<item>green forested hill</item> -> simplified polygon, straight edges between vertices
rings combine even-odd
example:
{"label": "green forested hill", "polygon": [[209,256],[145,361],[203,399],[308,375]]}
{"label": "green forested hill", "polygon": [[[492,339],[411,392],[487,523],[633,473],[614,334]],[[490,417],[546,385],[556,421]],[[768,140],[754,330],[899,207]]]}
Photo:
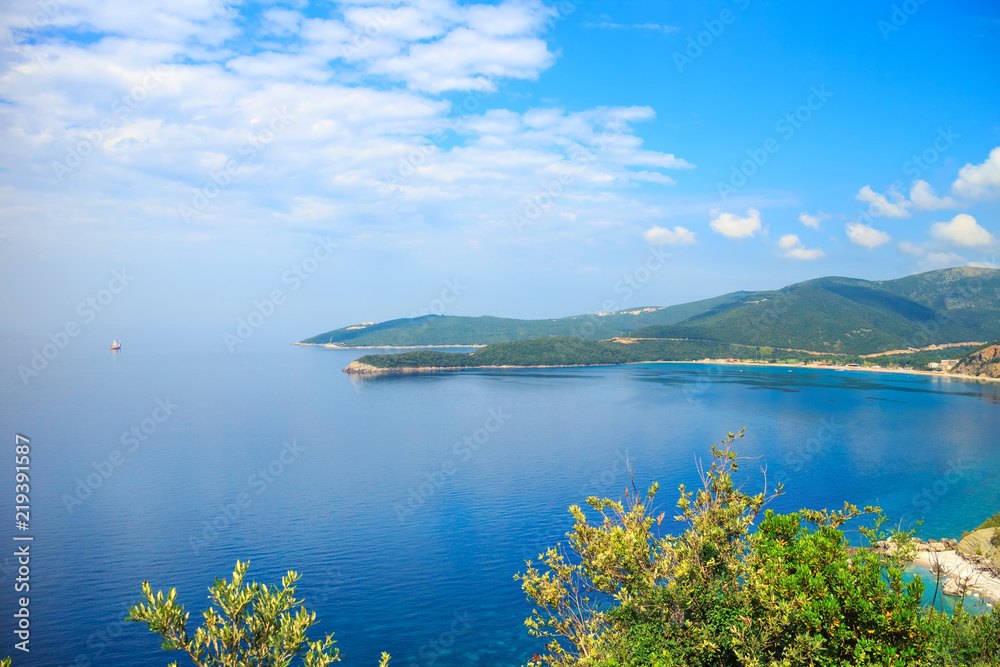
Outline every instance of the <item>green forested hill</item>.
{"label": "green forested hill", "polygon": [[598,340],[627,335],[637,338],[671,338],[854,355],[869,354],[938,344],[993,340],[1000,332],[1000,270],[963,267],[929,272],[889,281],[870,281],[839,277],[817,278],[774,291],[737,292],[706,300],[661,308],[641,308],[600,315],[584,315],[548,320],[523,320],[492,317],[427,316],[340,329],[306,339],[301,343],[352,346],[392,346],[483,345],[556,336]]}
{"label": "green forested hill", "polygon": [[385,346],[480,345],[551,336],[565,336],[594,340],[621,335],[637,328],[653,325],[677,323],[722,304],[741,299],[745,293],[739,292],[701,301],[667,307],[647,308],[642,307],[600,315],[581,315],[548,320],[521,320],[486,316],[472,317],[430,315],[422,317],[391,320],[361,328],[342,328],[299,341],[304,344],[336,344],[350,347]]}
{"label": "green forested hill", "polygon": [[[687,361],[707,358],[714,359],[737,358],[747,360],[794,363],[822,361],[844,365],[853,363],[926,369],[928,362],[941,360],[941,351],[932,351],[865,358],[839,354],[815,355],[804,352],[785,352],[771,348],[709,341],[654,339],[637,340],[631,343],[614,341],[594,341],[565,337],[547,337],[536,339],[493,344],[468,353],[422,350],[391,354],[372,354],[363,356],[343,370],[354,373],[397,372],[432,369],[456,369],[501,366],[537,367],[559,366],[610,365],[659,361]],[[961,354],[972,348],[950,348],[948,354]]]}
{"label": "green forested hill", "polygon": [[608,341],[593,341],[567,337],[547,337],[536,339],[493,344],[471,353],[461,353],[424,350],[393,354],[376,354],[361,356],[352,366],[365,365],[380,369],[451,368],[464,368],[494,366],[551,366],[610,365],[648,361],[677,361],[708,357],[751,356],[758,353],[757,349],[746,346],[721,343],[691,341],[645,340],[630,344]]}
{"label": "green forested hill", "polygon": [[1000,332],[1000,270],[965,267],[926,273],[890,281],[869,281],[834,277],[812,280],[790,286],[781,290],[751,293],[673,325],[658,325],[635,330],[629,335],[638,338],[683,338],[851,354],[869,354],[897,349],[918,348],[933,344],[991,340]]}

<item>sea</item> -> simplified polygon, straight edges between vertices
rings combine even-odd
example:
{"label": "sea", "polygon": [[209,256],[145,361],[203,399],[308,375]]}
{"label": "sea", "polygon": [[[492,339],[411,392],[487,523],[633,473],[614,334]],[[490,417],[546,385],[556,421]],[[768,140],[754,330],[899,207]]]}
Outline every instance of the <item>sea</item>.
{"label": "sea", "polygon": [[[146,626],[124,621],[145,580],[156,590],[175,589],[194,626],[209,603],[207,589],[217,578],[230,577],[237,561],[250,561],[249,579],[275,585],[289,569],[301,574],[296,593],[319,620],[311,635],[333,633],[345,665],[375,665],[382,650],[392,653],[394,666],[522,665],[545,645],[523,626],[532,609],[514,576],[549,547],[565,542],[573,521],[567,509],[591,496],[618,498],[658,481],[657,507],[673,517],[679,484],[696,487],[711,445],[739,432],[740,481],[748,492],[783,483],[785,493],[769,505],[777,511],[878,504],[892,525],[917,526],[921,537],[957,537],[1000,509],[1000,384],[891,373],[704,364],[652,364],[564,369],[499,369],[363,378],[341,372],[360,352],[278,344],[254,350],[160,349],[127,342],[119,353],[96,347],[62,350],[35,375],[21,377],[15,368],[31,361],[31,347],[5,347],[0,419],[8,453],[0,472],[8,519],[0,534],[8,546],[0,556],[0,653],[16,655],[15,664],[55,666],[190,664],[183,655],[167,654]],[[27,516],[16,517],[15,456],[19,440],[29,453]],[[29,654],[14,648],[28,608]],[[27,545],[30,556],[26,575],[15,553]]]}

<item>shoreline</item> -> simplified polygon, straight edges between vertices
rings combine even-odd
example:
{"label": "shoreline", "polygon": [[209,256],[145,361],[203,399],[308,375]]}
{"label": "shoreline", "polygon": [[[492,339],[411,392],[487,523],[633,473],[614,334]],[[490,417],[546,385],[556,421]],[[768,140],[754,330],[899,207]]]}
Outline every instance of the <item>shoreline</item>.
{"label": "shoreline", "polygon": [[1000,383],[1000,378],[947,373],[936,371],[908,370],[879,367],[854,367],[811,364],[795,364],[760,362],[737,362],[714,360],[689,360],[683,361],[659,360],[628,362],[609,364],[516,365],[480,365],[470,366],[383,368],[359,363],[354,361],[342,370],[348,374],[369,375],[426,373],[480,369],[523,369],[546,368],[585,368],[619,366],[656,363],[663,364],[693,364],[804,369],[831,370],[840,372],[849,371],[856,371],[925,376],[979,383],[985,382]]}
{"label": "shoreline", "polygon": [[633,363],[695,363],[748,366],[766,366],[771,367],[794,368],[824,369],[840,371],[856,371],[916,375],[979,382],[983,381],[992,382],[1000,382],[1000,378],[994,378],[987,376],[974,376],[936,371],[909,370],[881,367],[851,367],[836,365],[802,364],[793,364],[762,362],[730,362],[723,360],[697,360],[695,361],[669,361],[637,362]]}
{"label": "shoreline", "polygon": [[410,367],[382,368],[360,363],[355,360],[341,371],[349,374],[366,375],[401,374],[428,373],[436,372],[487,369],[518,369],[585,368],[630,365],[637,363],[658,363],[656,362],[631,362],[620,364],[587,364],[565,365],[497,365],[458,366],[440,367]]}
{"label": "shoreline", "polygon": [[[939,552],[920,548],[916,553],[912,563],[932,569],[937,565],[942,568],[942,594],[960,598],[960,582],[966,586],[968,595],[988,601],[992,605],[1000,604],[1000,580],[989,572],[968,560],[960,551],[950,549]],[[933,586],[933,581],[927,584]]]}
{"label": "shoreline", "polygon": [[[949,538],[924,540],[912,537],[907,546],[913,549],[909,562],[931,570],[931,579],[924,584],[933,587],[941,584],[940,592],[944,595],[955,597],[972,597],[985,601],[990,607],[1000,603],[1000,570],[986,558],[969,554],[961,548],[959,540]],[[882,540],[872,545],[875,553],[888,556],[898,552],[902,545],[898,544],[891,540]]]}

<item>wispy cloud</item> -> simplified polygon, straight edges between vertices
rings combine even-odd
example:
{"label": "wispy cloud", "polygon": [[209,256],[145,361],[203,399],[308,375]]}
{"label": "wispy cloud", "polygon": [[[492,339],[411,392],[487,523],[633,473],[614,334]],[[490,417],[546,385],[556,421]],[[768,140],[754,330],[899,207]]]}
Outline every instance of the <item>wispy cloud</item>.
{"label": "wispy cloud", "polygon": [[911,203],[901,195],[893,191],[888,192],[894,201],[890,202],[888,197],[884,194],[874,192],[870,185],[866,185],[856,194],[856,199],[869,204],[869,211],[872,216],[896,218],[907,218],[911,215],[908,209]]}
{"label": "wispy cloud", "polygon": [[[291,9],[272,8],[256,15],[217,3],[178,6],[159,0],[140,12],[123,0],[83,0],[61,8],[44,26],[21,28],[16,16],[0,16],[17,50],[7,53],[13,63],[0,78],[0,141],[5,147],[0,163],[9,177],[2,204],[27,220],[59,220],[77,227],[126,225],[132,237],[161,235],[165,229],[244,233],[249,227],[300,229],[304,223],[358,237],[393,228],[409,237],[424,239],[459,228],[469,235],[510,235],[507,212],[563,174],[570,180],[543,229],[583,235],[588,225],[614,220],[649,226],[658,215],[643,193],[675,184],[668,171],[692,168],[681,156],[645,147],[634,126],[656,119],[652,108],[604,106],[574,110],[542,106],[512,112],[494,95],[502,81],[535,79],[556,60],[544,37],[552,10],[539,0],[510,0],[494,4],[405,1],[386,6],[341,1],[327,17],[312,18]],[[194,195],[212,190],[212,205],[193,217],[181,214]],[[277,109],[292,119],[273,140],[261,142]],[[87,42],[64,39],[63,34],[85,29],[98,37]],[[52,164],[66,164],[69,155],[78,169],[54,174]],[[142,87],[151,70],[160,74],[158,85]],[[170,30],[147,18],[160,10]],[[134,212],[126,221],[113,211],[123,206]],[[231,178],[230,162],[240,166],[238,178]]]}
{"label": "wispy cloud", "polygon": [[692,244],[696,243],[695,233],[681,226],[676,226],[672,229],[655,226],[646,231],[643,236],[648,243],[652,245],[665,245]]}
{"label": "wispy cloud", "polygon": [[796,234],[788,234],[782,236],[778,242],[778,246],[782,251],[782,255],[787,258],[806,260],[818,259],[825,256],[823,250],[819,248],[807,249]]}
{"label": "wispy cloud", "polygon": [[[995,239],[999,154],[992,144],[913,175],[913,185],[879,186],[877,179],[899,177],[874,171],[848,189],[803,190],[796,168],[770,170],[774,189],[746,189],[722,212],[709,186],[725,146],[740,153],[735,134],[718,143],[691,140],[706,133],[708,97],[672,94],[655,84],[655,57],[636,65],[650,87],[627,97],[558,62],[572,53],[555,47],[554,29],[597,42],[641,39],[636,44],[656,44],[676,26],[599,15],[585,26],[559,13],[562,4],[541,0],[349,0],[249,3],[88,0],[27,2],[0,5],[0,174],[0,196],[8,256],[15,233],[19,247],[79,257],[82,264],[138,248],[239,256],[244,248],[266,257],[276,244],[288,251],[302,234],[330,234],[381,269],[390,254],[426,271],[469,261],[472,247],[491,276],[549,270],[544,254],[608,271],[635,245],[660,244],[683,248],[685,260],[710,262],[734,250],[734,239],[774,237],[742,248],[753,261],[780,267],[775,255],[814,260],[823,249],[835,261],[890,242],[926,243],[926,253],[985,247],[983,229]],[[975,215],[978,229],[946,215],[925,214],[952,205]],[[738,109],[727,108],[735,132],[755,131]],[[838,245],[814,242],[813,229],[831,232],[837,219]],[[511,218],[528,213],[532,223],[519,235]],[[279,114],[288,118],[277,133],[270,124]],[[895,225],[897,219],[916,219],[915,225]],[[860,202],[867,214],[850,216]]]}
{"label": "wispy cloud", "polygon": [[934,193],[932,188],[928,182],[923,180],[917,180],[912,183],[910,194],[910,198],[914,205],[917,209],[924,210],[931,210],[955,208],[959,204],[951,197],[937,197]]}
{"label": "wispy cloud", "polygon": [[680,27],[654,23],[626,24],[605,21],[603,22],[592,22],[584,23],[583,26],[587,28],[598,29],[627,30],[648,30],[667,33],[679,31]]}
{"label": "wispy cloud", "polygon": [[891,239],[889,235],[882,231],[861,223],[855,222],[851,222],[846,225],[845,230],[850,242],[856,245],[867,248],[870,250],[881,245],[888,243]]}

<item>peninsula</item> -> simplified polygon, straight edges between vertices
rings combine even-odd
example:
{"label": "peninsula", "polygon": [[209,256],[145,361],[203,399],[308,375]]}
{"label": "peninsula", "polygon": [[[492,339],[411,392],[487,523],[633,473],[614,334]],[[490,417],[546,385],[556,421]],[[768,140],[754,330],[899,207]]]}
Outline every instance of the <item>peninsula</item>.
{"label": "peninsula", "polygon": [[420,347],[462,347],[479,347],[471,353],[430,349],[362,356],[343,370],[355,374],[409,373],[472,368],[525,368],[590,366],[658,362],[685,362],[742,363],[924,372],[971,378],[1000,378],[1000,346],[986,344],[1000,333],[1000,270],[960,266],[889,281],[866,281],[844,278],[820,278],[771,292],[739,292],[699,302],[661,308],[645,308],[551,320],[513,320],[435,316],[350,327],[299,342],[337,348],[391,348],[390,340],[420,341]]}
{"label": "peninsula", "polygon": [[[347,373],[361,375],[407,374],[478,368],[539,368],[601,366],[658,362],[682,362],[827,368],[850,370],[915,373],[965,379],[1000,381],[1000,362],[979,368],[977,373],[968,373],[965,358],[983,354],[1000,354],[1000,345],[961,345],[954,347],[932,346],[928,349],[868,356],[831,355],[817,352],[784,350],[707,341],[641,339],[630,342],[626,339],[593,342],[564,336],[489,345],[471,353],[461,353],[424,350],[401,353],[364,355],[343,369]],[[940,364],[942,350],[963,355],[961,360],[945,360],[955,364],[954,370]]]}

